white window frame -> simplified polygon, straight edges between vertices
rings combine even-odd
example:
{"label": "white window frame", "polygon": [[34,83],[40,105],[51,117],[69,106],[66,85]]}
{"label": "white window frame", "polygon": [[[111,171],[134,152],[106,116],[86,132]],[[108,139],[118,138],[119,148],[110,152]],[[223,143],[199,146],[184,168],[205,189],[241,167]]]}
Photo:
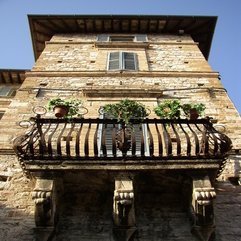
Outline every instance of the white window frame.
{"label": "white window frame", "polygon": [[[133,52],[128,52],[118,51],[114,51],[116,52],[112,52],[108,53],[107,64],[107,70],[110,71],[118,71],[122,70],[129,71],[137,71],[138,69],[137,54]],[[110,69],[110,55],[113,53],[118,53],[119,55],[119,63],[118,61],[119,65],[118,68],[114,69]],[[126,53],[128,53],[133,54],[134,60],[133,59],[134,63],[134,69],[127,69],[125,65],[125,57],[124,57]]]}

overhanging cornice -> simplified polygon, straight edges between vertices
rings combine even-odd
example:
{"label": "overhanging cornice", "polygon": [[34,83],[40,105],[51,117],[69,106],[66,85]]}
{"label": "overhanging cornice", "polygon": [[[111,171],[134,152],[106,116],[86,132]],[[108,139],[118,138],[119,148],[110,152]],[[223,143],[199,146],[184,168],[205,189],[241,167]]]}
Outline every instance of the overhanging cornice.
{"label": "overhanging cornice", "polygon": [[25,73],[30,70],[22,69],[0,69],[0,84],[22,84],[25,79]]}
{"label": "overhanging cornice", "polygon": [[194,40],[194,41],[199,43],[199,47],[206,59],[208,59],[210,49],[213,35],[217,19],[215,16],[172,16],[140,15],[28,15],[32,39],[35,59],[39,57],[45,46],[45,42],[50,40],[54,34],[65,33],[97,34],[100,33],[129,33],[152,34],[178,34],[179,30],[184,30],[185,34],[190,34]]}

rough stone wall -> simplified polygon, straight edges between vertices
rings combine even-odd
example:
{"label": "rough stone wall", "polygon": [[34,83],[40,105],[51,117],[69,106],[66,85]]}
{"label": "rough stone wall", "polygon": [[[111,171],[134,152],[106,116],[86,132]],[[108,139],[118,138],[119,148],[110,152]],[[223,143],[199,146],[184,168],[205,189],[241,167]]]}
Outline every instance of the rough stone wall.
{"label": "rough stone wall", "polygon": [[17,241],[24,240],[28,241],[33,240],[34,234],[34,229],[35,225],[33,215],[34,217],[34,207],[33,202],[31,197],[31,193],[34,183],[34,182],[24,176],[23,172],[16,159],[15,155],[8,155],[0,154],[0,220],[0,241]]}
{"label": "rough stone wall", "polygon": [[[124,97],[130,87],[163,90],[159,100],[173,98],[181,99],[182,102],[201,102],[207,105],[206,114],[218,120],[217,124],[225,126],[226,134],[231,137],[235,149],[241,149],[241,120],[239,115],[224,89],[218,78],[218,73],[213,72],[196,45],[189,36],[148,36],[149,41],[153,41],[147,49],[140,47],[129,50],[138,54],[140,72],[106,72],[106,65],[108,49],[95,46],[96,35],[87,36],[77,35],[55,35],[47,45],[44,51],[27,77],[0,123],[1,133],[0,148],[6,150],[12,149],[12,140],[20,133],[24,131],[18,124],[19,121],[27,119],[33,115],[32,110],[33,106],[46,104],[50,98],[58,96],[69,98],[83,98],[89,111],[86,117],[97,117],[99,105],[121,99],[116,94],[120,87]],[[34,225],[33,204],[30,193],[34,184],[34,180],[24,177],[17,161],[13,155],[7,155],[2,151],[0,163],[1,178],[0,183],[0,203],[1,209],[0,240],[33,240],[33,229]],[[102,203],[103,195],[100,190],[96,192],[83,188],[79,194],[74,197],[68,192],[70,183],[65,183],[64,203],[63,212],[56,240],[68,240],[64,232],[72,232],[73,236],[67,237],[71,240],[89,240],[112,240],[110,229],[112,223],[111,210],[113,189],[109,183],[104,193],[107,201]],[[143,196],[137,195],[137,201],[143,199],[148,200],[149,206],[145,206],[145,202],[137,204],[137,223],[140,228],[138,235],[139,240],[191,241],[195,240],[189,231],[188,219],[181,207],[175,204],[174,212],[165,208],[157,203],[162,203],[163,193],[159,193],[157,198],[153,192],[150,196],[147,190]],[[230,177],[239,177],[241,155],[233,155],[228,160],[226,168],[217,185],[218,195],[215,208],[216,212],[217,228],[216,241],[237,240],[240,236],[240,230],[238,224],[241,220],[239,213],[240,204],[240,187],[231,185],[228,181]],[[112,95],[103,97],[91,97],[86,95],[82,88],[101,92],[102,89],[112,89]],[[136,99],[142,102],[151,109],[157,105],[157,97],[142,96]],[[92,186],[103,187],[97,180]],[[74,201],[74,205],[68,210],[68,204]],[[103,206],[96,206],[98,201]],[[88,203],[94,204],[88,208]],[[178,195],[169,200],[174,200]],[[52,112],[46,115],[51,116]]]}

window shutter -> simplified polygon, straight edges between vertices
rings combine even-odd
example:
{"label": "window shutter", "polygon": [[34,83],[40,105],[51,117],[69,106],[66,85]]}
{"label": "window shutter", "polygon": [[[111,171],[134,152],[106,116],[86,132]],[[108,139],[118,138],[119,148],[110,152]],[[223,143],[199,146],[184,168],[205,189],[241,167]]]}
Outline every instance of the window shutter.
{"label": "window shutter", "polygon": [[120,52],[111,52],[113,53],[109,53],[109,57],[108,70],[116,70],[121,69],[120,62]]}
{"label": "window shutter", "polygon": [[13,93],[13,89],[12,88],[8,86],[3,86],[5,87],[0,88],[0,96],[11,96]]}
{"label": "window shutter", "polygon": [[136,37],[136,41],[141,42],[147,42],[148,40],[147,39],[147,35],[137,34],[139,35],[134,36]]}
{"label": "window shutter", "polygon": [[125,52],[111,52],[113,53],[109,53],[108,66],[108,70],[137,70],[137,60],[136,55],[135,53]]}
{"label": "window shutter", "polygon": [[105,42],[109,41],[109,35],[103,34],[97,36],[97,41],[101,42]]}
{"label": "window shutter", "polygon": [[123,62],[124,64],[123,69],[128,70],[136,70],[137,68],[136,57],[135,53],[124,52],[123,55]]}

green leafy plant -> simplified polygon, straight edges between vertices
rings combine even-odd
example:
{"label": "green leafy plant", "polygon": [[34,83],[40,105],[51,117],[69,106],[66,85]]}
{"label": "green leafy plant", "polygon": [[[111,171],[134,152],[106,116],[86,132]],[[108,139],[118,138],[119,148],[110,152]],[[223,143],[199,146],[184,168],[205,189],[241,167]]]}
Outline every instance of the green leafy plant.
{"label": "green leafy plant", "polygon": [[189,104],[184,104],[181,106],[185,115],[188,116],[189,116],[191,111],[196,111],[199,116],[202,116],[203,115],[206,108],[204,104],[202,103],[195,104],[191,103],[187,103]]}
{"label": "green leafy plant", "polygon": [[137,119],[141,119],[147,116],[148,116],[148,114],[144,105],[136,101],[127,99],[123,99],[125,100],[121,100],[119,103],[113,104],[107,104],[104,106],[103,107],[103,111],[113,117],[117,119],[119,120],[117,121],[122,121],[126,124],[129,124],[130,120],[130,119],[134,118]]}
{"label": "green leafy plant", "polygon": [[64,100],[60,98],[54,98],[49,101],[47,105],[48,110],[50,111],[54,110],[55,107],[62,107],[66,108],[67,112],[64,116],[66,118],[71,118],[76,115],[78,115],[78,112],[82,104],[82,102],[83,101],[74,99],[70,100]]}
{"label": "green leafy plant", "polygon": [[180,118],[181,112],[181,105],[179,100],[166,100],[158,104],[158,106],[154,108],[154,110],[157,116],[161,117],[159,118],[170,119],[175,119]]}

